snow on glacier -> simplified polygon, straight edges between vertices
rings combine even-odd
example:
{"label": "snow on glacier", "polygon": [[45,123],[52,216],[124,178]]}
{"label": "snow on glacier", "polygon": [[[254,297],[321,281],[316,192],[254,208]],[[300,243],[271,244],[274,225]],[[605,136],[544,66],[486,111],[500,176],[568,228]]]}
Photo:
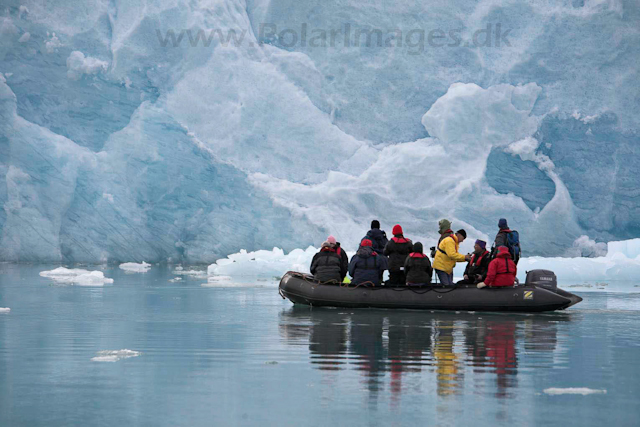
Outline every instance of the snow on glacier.
{"label": "snow on glacier", "polygon": [[[354,249],[374,216],[380,218],[386,231],[399,222],[411,238],[434,243],[438,219],[446,215],[475,238],[491,238],[502,215],[521,233],[525,255],[597,255],[595,248],[575,241],[584,236],[595,244],[640,236],[640,207],[636,173],[640,160],[638,132],[640,9],[635,1],[613,0],[507,3],[490,0],[456,0],[442,6],[411,3],[368,5],[350,1],[338,4],[284,0],[164,1],[67,1],[9,0],[0,21],[0,74],[0,82],[0,259],[13,261],[116,262],[209,262],[244,248],[251,251],[277,246],[287,250],[319,243],[329,233],[336,233],[347,249]],[[262,23],[295,30],[304,22],[312,29],[352,29],[445,30],[460,29],[463,40],[471,40],[475,31],[491,25],[492,31],[510,29],[508,47],[434,46],[357,47],[340,39],[334,47],[289,46],[277,37],[258,44]],[[186,29],[247,30],[240,46],[225,46],[216,37],[210,46],[191,46],[187,34],[179,45],[163,44],[159,37]]]}

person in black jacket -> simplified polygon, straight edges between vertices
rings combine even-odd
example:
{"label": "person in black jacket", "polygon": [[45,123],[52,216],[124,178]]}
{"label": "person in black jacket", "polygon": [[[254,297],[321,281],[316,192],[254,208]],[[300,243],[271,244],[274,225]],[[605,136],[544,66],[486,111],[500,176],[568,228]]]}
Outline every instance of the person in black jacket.
{"label": "person in black jacket", "polygon": [[486,242],[481,240],[476,240],[474,247],[474,252],[464,272],[464,279],[457,284],[476,284],[484,281],[487,275],[489,264],[491,260],[491,256],[490,252],[486,250]]}
{"label": "person in black jacket", "polygon": [[[494,259],[498,256],[498,249],[502,246],[508,247],[512,260],[517,264],[521,256],[518,232],[510,229],[505,218],[500,218],[498,223],[499,231],[496,236],[491,251],[491,258]],[[509,236],[513,234],[515,234],[516,242],[509,242],[513,239]]]}
{"label": "person in black jacket", "polygon": [[501,246],[508,246],[507,241],[508,243],[508,234],[511,230],[509,228],[506,218],[500,218],[498,223],[499,231],[496,236],[494,241],[493,248],[497,248]]}
{"label": "person in black jacket", "polygon": [[403,236],[403,231],[401,225],[395,225],[393,228],[394,237],[388,242],[383,253],[389,257],[389,280],[385,283],[390,286],[405,285],[406,279],[404,269],[404,263],[407,257],[413,250],[413,245],[411,241]]}
{"label": "person in black jacket", "polygon": [[369,283],[375,286],[380,286],[383,274],[388,267],[388,263],[387,258],[375,252],[372,248],[372,242],[368,239],[363,239],[360,247],[356,253],[351,259],[348,269],[349,274],[352,278],[351,283],[356,284]]}
{"label": "person in black jacket", "polygon": [[371,223],[371,228],[363,239],[367,239],[371,240],[372,244],[372,249],[379,254],[383,254],[384,249],[388,241],[387,235],[384,231],[380,229],[380,224],[378,220],[373,220]]}
{"label": "person in black jacket", "polygon": [[408,255],[405,261],[404,270],[406,277],[406,284],[409,286],[431,284],[432,270],[431,263],[428,256],[423,253],[423,245],[419,242],[413,243],[413,252]]}
{"label": "person in black jacket", "polygon": [[348,258],[345,252],[333,236],[329,236],[322,246],[320,252],[314,255],[311,265],[310,270],[315,279],[321,282],[328,282],[333,281],[341,283],[346,275],[348,267]]}

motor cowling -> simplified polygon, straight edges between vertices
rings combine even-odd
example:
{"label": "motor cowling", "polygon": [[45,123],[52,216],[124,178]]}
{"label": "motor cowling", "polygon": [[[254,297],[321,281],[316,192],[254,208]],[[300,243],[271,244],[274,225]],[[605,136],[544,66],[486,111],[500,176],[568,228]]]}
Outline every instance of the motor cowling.
{"label": "motor cowling", "polygon": [[555,292],[557,289],[557,278],[554,272],[549,270],[544,270],[541,269],[537,270],[528,271],[526,277],[526,285],[531,285],[546,289]]}

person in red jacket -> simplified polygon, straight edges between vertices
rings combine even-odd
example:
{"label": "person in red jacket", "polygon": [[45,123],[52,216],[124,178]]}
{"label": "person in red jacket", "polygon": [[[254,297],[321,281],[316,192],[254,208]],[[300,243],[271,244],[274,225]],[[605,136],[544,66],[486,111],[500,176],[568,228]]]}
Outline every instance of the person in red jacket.
{"label": "person in red jacket", "polygon": [[486,286],[497,287],[504,287],[513,286],[515,282],[517,271],[517,267],[511,258],[511,254],[506,246],[499,246],[497,252],[497,257],[490,262],[487,275],[485,281],[478,284],[477,287],[482,288]]}

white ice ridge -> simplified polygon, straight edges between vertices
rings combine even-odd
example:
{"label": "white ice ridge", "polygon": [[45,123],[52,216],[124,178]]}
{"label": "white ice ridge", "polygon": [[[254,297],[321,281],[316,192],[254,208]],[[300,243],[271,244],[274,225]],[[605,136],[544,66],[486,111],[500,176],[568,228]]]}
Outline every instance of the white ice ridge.
{"label": "white ice ridge", "polygon": [[143,261],[142,263],[135,263],[133,262],[123,263],[119,265],[119,268],[127,272],[136,273],[145,273],[150,270],[151,266],[152,265]]}
{"label": "white ice ridge", "polygon": [[139,356],[141,353],[137,351],[126,349],[122,349],[120,350],[105,350],[97,352],[95,357],[91,358],[91,361],[98,362],[115,362],[124,359]]}
{"label": "white ice ridge", "polygon": [[623,281],[636,281],[640,272],[640,239],[632,239],[624,241],[611,242],[607,243],[607,255],[594,258],[579,257],[575,258],[550,258],[538,257],[522,258],[518,265],[518,278],[524,278],[525,271],[536,269],[547,269],[555,272],[560,283],[572,282],[577,283],[591,281],[604,281],[608,282]]}
{"label": "white ice ridge", "polygon": [[0,307],[0,313],[9,313],[11,311],[10,308],[4,308]]}
{"label": "white ice ridge", "polygon": [[217,261],[209,266],[207,271],[209,276],[228,276],[233,278],[240,277],[259,277],[266,278],[279,277],[288,271],[296,271],[305,273],[309,273],[310,264],[313,257],[319,249],[310,246],[306,249],[296,249],[286,254],[279,248],[274,248],[270,251],[266,250],[261,250],[253,252],[248,252],[244,250]]}
{"label": "white ice ridge", "polygon": [[544,390],[544,394],[555,395],[563,395],[567,394],[572,395],[581,395],[602,394],[606,394],[608,390],[601,389],[603,390],[597,389],[592,389],[584,387],[580,387],[578,388],[548,388]]}
{"label": "white ice ridge", "polygon": [[49,278],[60,284],[71,284],[83,286],[102,286],[105,284],[113,283],[113,279],[105,277],[103,272],[99,271],[90,271],[82,269],[69,269],[62,267],[60,267],[53,270],[39,272],[40,276]]}
{"label": "white ice ridge", "polygon": [[[602,257],[592,258],[577,257],[573,258],[562,258],[526,257],[521,259],[518,265],[518,277],[521,282],[525,280],[526,272],[535,269],[545,269],[554,271],[560,283],[580,283],[590,281],[633,281],[640,277],[640,238],[626,241],[608,243],[608,254]],[[306,249],[296,249],[286,254],[282,249],[276,248],[270,251],[262,250],[251,252],[244,250],[220,260],[208,267],[209,282],[214,282],[214,276],[227,276],[231,278],[247,277],[264,278],[280,277],[288,271],[296,271],[308,274],[312,257],[320,250],[311,246]],[[466,263],[458,263],[454,272],[456,277],[462,277]],[[349,258],[354,254],[347,251]]]}

